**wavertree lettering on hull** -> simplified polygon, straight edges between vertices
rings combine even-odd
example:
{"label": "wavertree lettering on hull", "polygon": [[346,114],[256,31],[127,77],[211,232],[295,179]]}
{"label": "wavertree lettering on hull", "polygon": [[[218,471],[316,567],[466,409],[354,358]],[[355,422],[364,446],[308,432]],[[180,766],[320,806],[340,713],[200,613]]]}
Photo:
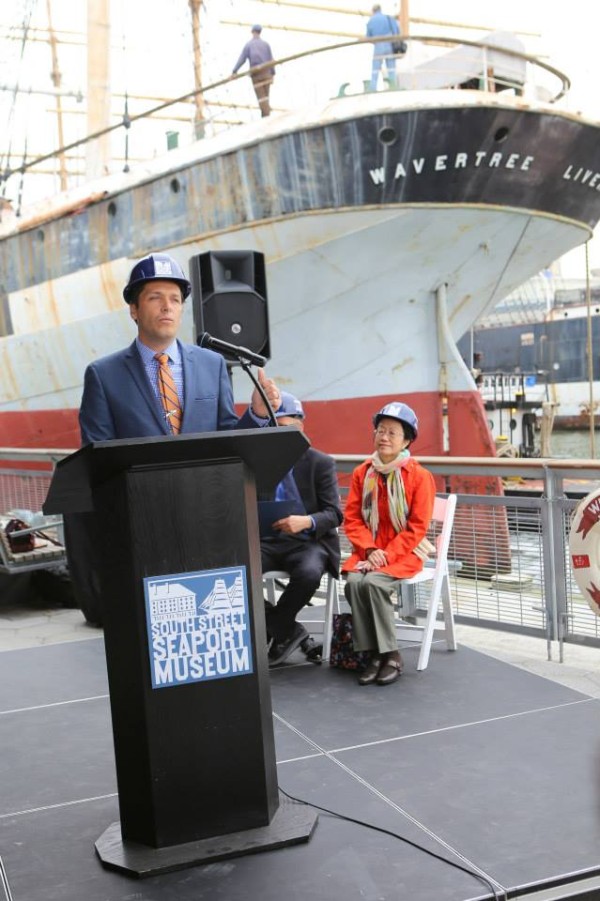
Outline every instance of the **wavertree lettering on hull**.
{"label": "wavertree lettering on hull", "polygon": [[[535,172],[535,156],[529,156],[521,157],[520,153],[512,153],[506,157],[500,153],[494,153],[490,156],[484,151],[478,151],[471,158],[468,152],[458,152],[453,158],[447,154],[436,156],[433,160],[423,157],[411,159],[408,165],[403,162],[397,162],[393,176],[394,180],[408,177],[412,168],[416,175],[426,174],[432,169],[437,172],[458,169],[479,168],[481,167],[515,169]],[[596,190],[600,190],[600,172],[568,165],[561,178],[578,182]],[[387,176],[384,166],[370,170],[369,175],[375,185],[384,184]]]}

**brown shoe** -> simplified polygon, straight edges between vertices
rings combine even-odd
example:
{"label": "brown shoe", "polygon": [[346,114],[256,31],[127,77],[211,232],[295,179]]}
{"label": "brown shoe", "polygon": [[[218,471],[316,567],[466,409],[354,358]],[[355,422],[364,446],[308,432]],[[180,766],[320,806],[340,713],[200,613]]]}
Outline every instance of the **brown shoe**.
{"label": "brown shoe", "polygon": [[397,659],[392,658],[383,663],[376,678],[377,685],[386,685],[391,684],[397,680],[402,673],[403,669],[402,661]]}
{"label": "brown shoe", "polygon": [[377,679],[381,665],[381,657],[372,657],[368,665],[362,674],[358,677],[358,683],[361,685],[366,685],[373,684]]}

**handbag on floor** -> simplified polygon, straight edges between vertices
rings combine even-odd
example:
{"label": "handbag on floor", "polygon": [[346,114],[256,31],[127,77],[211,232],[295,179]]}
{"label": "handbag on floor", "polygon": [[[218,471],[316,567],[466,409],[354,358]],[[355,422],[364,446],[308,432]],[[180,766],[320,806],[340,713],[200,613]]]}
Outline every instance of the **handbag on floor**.
{"label": "handbag on floor", "polygon": [[366,651],[355,651],[353,646],[352,623],[352,613],[346,613],[332,614],[332,639],[329,660],[330,666],[356,671],[360,671],[366,668],[370,659],[370,654]]}

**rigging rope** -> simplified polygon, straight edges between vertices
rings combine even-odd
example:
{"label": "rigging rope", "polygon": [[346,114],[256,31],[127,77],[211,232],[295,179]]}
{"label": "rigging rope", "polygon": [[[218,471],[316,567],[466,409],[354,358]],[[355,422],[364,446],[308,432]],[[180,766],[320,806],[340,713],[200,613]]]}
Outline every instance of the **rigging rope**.
{"label": "rigging rope", "polygon": [[[15,213],[18,218],[21,214],[22,203],[25,175],[25,169],[23,168],[21,172],[17,194],[17,199]],[[26,133],[24,142],[22,163],[24,168],[27,158],[28,137]]]}
{"label": "rigging rope", "polygon": [[[33,14],[35,10],[38,0],[27,0],[22,22],[22,36],[17,71],[17,76],[13,92],[5,131],[8,136],[8,142],[6,154],[0,155],[0,171],[4,170],[8,165],[12,151],[12,129],[16,106],[17,97],[20,91],[19,83],[20,75]],[[2,197],[6,196],[7,185],[6,180],[2,186]]]}
{"label": "rigging rope", "polygon": [[129,161],[129,138],[131,123],[131,119],[129,115],[129,72],[126,33],[126,11],[125,0],[123,0],[121,7],[122,37],[123,82],[124,84],[124,107],[122,123],[125,130],[124,135],[124,163],[123,172],[127,174],[130,170]]}

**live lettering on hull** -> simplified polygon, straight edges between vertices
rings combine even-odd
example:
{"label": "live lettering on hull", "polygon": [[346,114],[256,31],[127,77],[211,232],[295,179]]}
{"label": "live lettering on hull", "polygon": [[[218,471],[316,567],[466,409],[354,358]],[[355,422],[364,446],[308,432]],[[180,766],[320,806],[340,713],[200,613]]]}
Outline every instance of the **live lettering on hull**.
{"label": "live lettering on hull", "polygon": [[153,689],[195,682],[245,675],[253,672],[252,650],[248,611],[248,599],[245,566],[222,569],[144,578],[144,587],[151,677]]}

